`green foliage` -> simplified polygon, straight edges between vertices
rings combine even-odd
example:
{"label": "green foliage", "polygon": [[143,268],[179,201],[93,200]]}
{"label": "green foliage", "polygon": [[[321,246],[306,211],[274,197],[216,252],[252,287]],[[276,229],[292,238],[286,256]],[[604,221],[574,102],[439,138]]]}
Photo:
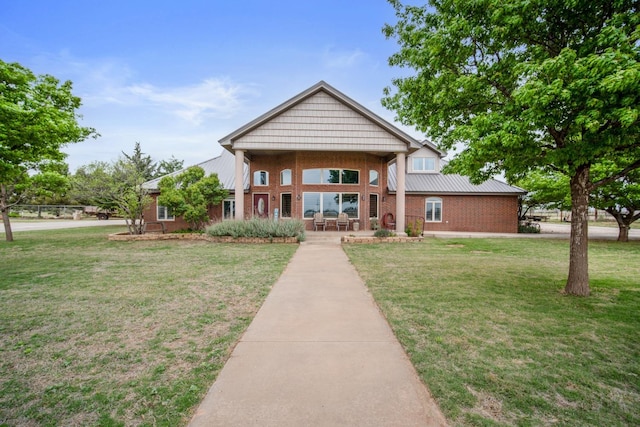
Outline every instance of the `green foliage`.
{"label": "green foliage", "polygon": [[300,241],[304,241],[305,237],[305,225],[304,221],[295,219],[276,221],[265,219],[254,218],[249,220],[237,220],[225,221],[214,224],[207,228],[206,233],[212,236],[230,236],[235,238],[244,237],[268,238],[277,237],[296,237]]}
{"label": "green foliage", "polygon": [[381,238],[392,237],[395,235],[391,230],[383,228],[378,228],[374,233],[374,237]]}
{"label": "green foliage", "polygon": [[514,184],[525,189],[529,192],[520,198],[521,207],[518,218],[522,219],[530,209],[545,208],[568,210],[571,208],[571,198],[570,193],[569,180],[567,176],[558,172],[545,172],[539,169],[531,171]]}
{"label": "green foliage", "polygon": [[25,198],[33,187],[31,177],[40,170],[42,174],[35,182],[42,190],[51,193],[64,184],[60,174],[55,174],[50,165],[64,160],[65,155],[61,150],[66,144],[79,142],[98,135],[94,129],[78,126],[79,115],[75,112],[81,106],[81,100],[72,94],[72,83],[68,81],[61,83],[51,75],[36,76],[28,69],[16,63],[6,63],[0,59],[0,208],[2,212],[7,240],[11,241],[13,237],[11,232],[8,214],[11,207]]}
{"label": "green foliage", "polygon": [[387,87],[384,105],[397,112],[403,123],[416,126],[433,137],[447,150],[464,143],[464,150],[449,163],[449,169],[471,176],[477,182],[503,172],[511,182],[532,168],[553,166],[572,177],[579,167],[599,159],[615,157],[622,151],[637,152],[639,142],[627,136],[637,135],[640,92],[639,35],[637,26],[640,22],[637,6],[633,1],[610,2],[606,1],[575,2],[527,1],[504,2],[496,0],[478,2],[443,0],[433,2],[433,8],[402,6],[399,1],[393,1],[399,21],[395,26],[387,25],[384,29],[386,36],[396,38],[402,49],[388,60],[391,65],[412,68],[418,72],[415,76],[394,79],[396,94]]}
{"label": "green foliage", "polygon": [[387,87],[383,104],[396,112],[401,121],[429,134],[444,149],[461,149],[444,170],[469,176],[473,182],[479,182],[501,173],[511,182],[515,182],[533,169],[564,173],[570,181],[573,212],[572,244],[567,292],[588,295],[588,277],[586,224],[589,193],[607,180],[594,181],[590,175],[591,164],[621,157],[633,159],[627,168],[612,171],[609,178],[615,179],[640,166],[640,39],[638,2],[631,0],[612,1],[531,0],[499,1],[434,0],[427,6],[404,6],[397,0],[391,0],[399,22],[384,27],[385,36],[397,39],[401,49],[389,59],[390,65],[411,68],[416,75],[394,79],[395,94]]}
{"label": "green foliage", "polygon": [[86,166],[80,167],[72,179],[72,196],[78,203],[97,206],[106,210],[116,210],[127,222],[130,234],[142,234],[144,211],[151,203],[151,199],[142,185],[148,179],[147,170],[143,163],[130,160],[130,156],[124,156],[112,163],[102,162],[94,162]]}
{"label": "green foliage", "polygon": [[417,237],[422,235],[423,231],[423,219],[419,218],[414,219],[407,222],[405,233],[410,237]]}
{"label": "green foliage", "polygon": [[[615,218],[619,227],[619,241],[628,241],[628,231],[632,223],[640,219],[640,169],[635,169],[623,177],[613,180],[597,188],[592,194],[592,205],[597,208],[605,210]],[[608,161],[600,162],[592,168],[592,172],[595,179],[611,176],[611,170],[616,170],[630,163],[630,159],[619,158],[614,161]]]}
{"label": "green foliage", "polygon": [[168,207],[174,215],[183,217],[192,230],[202,230],[210,221],[208,211],[209,207],[220,204],[229,193],[224,189],[218,178],[217,174],[213,173],[206,178],[203,168],[193,165],[178,175],[169,175],[162,178],[159,183],[158,187],[161,193],[158,199],[158,204]]}
{"label": "green foliage", "polygon": [[160,177],[182,170],[183,168],[184,161],[176,159],[173,155],[169,160],[162,160],[158,163],[156,168],[155,177]]}
{"label": "green foliage", "polygon": [[523,224],[519,224],[518,229],[518,233],[531,234],[539,234],[541,230],[539,224],[525,223]]}

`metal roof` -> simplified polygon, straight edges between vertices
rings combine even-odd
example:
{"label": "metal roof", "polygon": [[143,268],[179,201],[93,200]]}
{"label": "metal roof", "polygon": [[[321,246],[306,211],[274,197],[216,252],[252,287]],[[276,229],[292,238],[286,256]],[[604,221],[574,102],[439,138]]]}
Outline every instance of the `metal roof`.
{"label": "metal roof", "polygon": [[[226,150],[223,150],[220,156],[216,157],[194,165],[203,168],[206,177],[213,173],[216,173],[224,189],[229,190],[232,192],[235,190],[235,156]],[[153,180],[143,183],[142,187],[149,190],[158,190],[158,185],[162,177],[160,177]],[[248,191],[249,185],[249,178],[248,165],[244,164],[244,189]],[[169,175],[175,176],[188,168],[185,168]]]}
{"label": "metal roof", "polygon": [[[488,180],[478,185],[472,184],[468,177],[457,174],[427,173],[407,173],[405,176],[405,189],[406,193],[422,194],[503,194],[526,194],[526,190],[505,183],[495,179]],[[388,188],[390,192],[396,192],[397,188],[396,169],[396,163],[389,165],[388,176]]]}

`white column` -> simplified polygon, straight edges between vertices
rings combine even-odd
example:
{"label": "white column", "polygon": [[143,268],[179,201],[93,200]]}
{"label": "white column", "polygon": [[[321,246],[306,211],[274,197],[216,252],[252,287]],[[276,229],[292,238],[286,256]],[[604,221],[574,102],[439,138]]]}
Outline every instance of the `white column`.
{"label": "white column", "polygon": [[244,220],[244,189],[243,185],[244,171],[244,150],[236,150],[235,153],[235,220]]}
{"label": "white column", "polygon": [[396,194],[396,235],[402,236],[406,235],[405,230],[405,182],[406,158],[405,153],[397,153],[396,160],[397,185]]}

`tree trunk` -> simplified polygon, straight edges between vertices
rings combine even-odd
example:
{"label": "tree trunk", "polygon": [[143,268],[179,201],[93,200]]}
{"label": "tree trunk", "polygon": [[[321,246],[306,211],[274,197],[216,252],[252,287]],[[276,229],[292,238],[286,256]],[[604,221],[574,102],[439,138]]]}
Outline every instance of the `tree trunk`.
{"label": "tree trunk", "polygon": [[571,216],[570,253],[569,266],[569,273],[565,289],[566,294],[581,296],[588,296],[590,292],[589,284],[588,261],[588,214],[589,192],[589,181],[590,167],[587,165],[579,167],[575,174],[571,177],[570,184],[572,205]]}
{"label": "tree trunk", "polygon": [[634,221],[634,206],[627,210],[631,213],[626,215],[620,210],[613,208],[608,208],[607,212],[615,218],[619,228],[619,232],[618,236],[617,241],[622,242],[629,242],[629,230],[631,225]]}
{"label": "tree trunk", "polygon": [[13,237],[10,221],[9,213],[9,209],[8,208],[2,210],[2,217],[4,226],[5,234],[5,239],[7,242],[11,242],[14,240]]}
{"label": "tree trunk", "polygon": [[617,241],[622,242],[628,242],[629,240],[629,227],[628,225],[619,223],[619,234],[617,240]]}
{"label": "tree trunk", "polygon": [[0,186],[0,207],[5,233],[5,241],[10,242],[14,241],[11,227],[9,214],[10,210],[8,206],[8,194],[6,186],[2,183]]}

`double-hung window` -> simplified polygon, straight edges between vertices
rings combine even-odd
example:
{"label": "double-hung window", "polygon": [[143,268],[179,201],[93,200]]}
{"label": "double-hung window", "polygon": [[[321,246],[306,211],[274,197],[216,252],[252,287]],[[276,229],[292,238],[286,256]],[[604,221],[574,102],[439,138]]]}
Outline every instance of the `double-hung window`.
{"label": "double-hung window", "polygon": [[426,199],[425,220],[427,222],[442,222],[442,199],[437,197],[430,197]]}
{"label": "double-hung window", "polygon": [[166,206],[158,205],[157,208],[157,220],[160,221],[172,221],[175,219],[174,216]]}

